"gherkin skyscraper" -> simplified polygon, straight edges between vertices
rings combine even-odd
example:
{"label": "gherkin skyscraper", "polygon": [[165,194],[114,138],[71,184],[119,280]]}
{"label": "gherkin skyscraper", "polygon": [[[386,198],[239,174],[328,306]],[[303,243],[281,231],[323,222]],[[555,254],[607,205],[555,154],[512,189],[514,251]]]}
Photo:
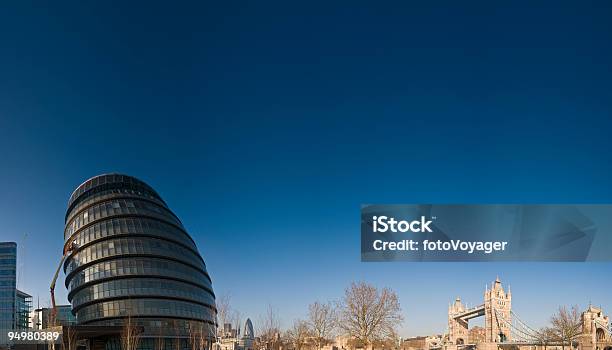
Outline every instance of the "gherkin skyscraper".
{"label": "gherkin skyscraper", "polygon": [[[68,298],[79,325],[121,326],[128,317],[144,329],[145,335],[171,334],[177,338],[186,337],[197,328],[210,336],[214,334],[216,316],[215,299],[211,279],[195,243],[178,218],[154,189],[142,181],[130,176],[118,174],[105,174],[91,178],[76,188],[69,200],[65,220],[64,238],[66,247],[72,249],[66,259],[63,267],[66,277],[65,283],[69,293]],[[145,340],[141,347],[147,348]]]}

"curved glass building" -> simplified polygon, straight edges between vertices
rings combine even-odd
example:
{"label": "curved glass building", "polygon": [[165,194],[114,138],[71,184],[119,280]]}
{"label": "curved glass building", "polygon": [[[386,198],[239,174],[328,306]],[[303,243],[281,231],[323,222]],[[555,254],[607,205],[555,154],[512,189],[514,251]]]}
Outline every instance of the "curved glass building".
{"label": "curved glass building", "polygon": [[70,249],[63,266],[66,277],[65,283],[69,293],[68,298],[79,325],[120,326],[128,316],[144,328],[145,334],[153,335],[169,333],[187,337],[195,326],[212,336],[215,331],[216,312],[214,295],[210,276],[193,240],[186,231],[181,222],[155,190],[145,183],[133,177],[117,174],[104,174],[92,178],[79,185],[70,197],[66,214],[64,235],[65,249]]}

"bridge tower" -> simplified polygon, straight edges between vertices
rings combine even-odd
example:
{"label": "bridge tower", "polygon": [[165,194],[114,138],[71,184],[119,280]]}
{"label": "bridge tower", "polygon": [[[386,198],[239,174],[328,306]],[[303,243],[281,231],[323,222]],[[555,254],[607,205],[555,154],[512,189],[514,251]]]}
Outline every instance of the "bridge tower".
{"label": "bridge tower", "polygon": [[453,344],[461,345],[468,342],[468,321],[464,319],[455,316],[461,314],[467,310],[466,306],[462,303],[460,298],[458,296],[453,304],[449,305],[448,317],[449,327],[449,341]]}
{"label": "bridge tower", "polygon": [[511,324],[511,309],[512,295],[509,287],[507,294],[503,288],[500,280],[498,276],[489,290],[487,285],[484,295],[485,303],[485,342],[495,343],[511,341],[511,333],[509,327],[501,318],[505,319],[509,323]]}
{"label": "bridge tower", "polygon": [[581,317],[582,327],[582,333],[579,338],[579,341],[581,345],[581,349],[588,350],[595,350],[600,349],[600,350],[612,348],[612,335],[609,330],[610,320],[608,316],[603,313],[602,309],[589,305],[588,309],[582,313]]}

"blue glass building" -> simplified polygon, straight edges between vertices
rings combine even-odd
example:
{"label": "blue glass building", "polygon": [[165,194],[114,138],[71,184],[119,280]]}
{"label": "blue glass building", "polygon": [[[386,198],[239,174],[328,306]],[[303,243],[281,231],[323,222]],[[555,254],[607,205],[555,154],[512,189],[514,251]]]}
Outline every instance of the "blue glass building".
{"label": "blue glass building", "polygon": [[17,245],[13,242],[0,242],[0,332],[0,345],[4,345],[8,344],[8,339],[5,331],[15,329],[16,325],[16,321],[15,317],[16,311],[16,265]]}

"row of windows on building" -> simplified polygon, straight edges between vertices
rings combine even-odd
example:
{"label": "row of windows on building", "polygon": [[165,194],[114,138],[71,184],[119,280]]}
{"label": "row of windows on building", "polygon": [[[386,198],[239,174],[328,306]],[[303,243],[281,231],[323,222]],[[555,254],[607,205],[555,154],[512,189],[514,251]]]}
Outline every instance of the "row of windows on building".
{"label": "row of windows on building", "polygon": [[0,314],[0,319],[8,320],[12,320],[13,319],[13,315],[12,313],[14,309],[15,311],[15,306],[14,302],[3,302],[1,303],[0,304],[0,310],[5,311],[9,311],[9,314],[3,312],[1,316]]}
{"label": "row of windows on building", "polygon": [[93,320],[108,317],[127,317],[131,315],[148,316],[182,317],[187,318],[199,319],[204,316],[206,320],[212,321],[214,318],[214,314],[211,308],[187,302],[158,299],[137,299],[133,300],[117,300],[104,302],[87,306],[77,312],[77,318],[81,324]]}
{"label": "row of windows on building", "polygon": [[137,275],[154,276],[162,276],[172,278],[178,278],[200,285],[204,288],[211,289],[210,279],[201,271],[177,262],[153,258],[133,258],[129,259],[121,259],[98,263],[91,266],[76,274],[69,282],[69,290],[71,291],[86,283],[92,282],[100,279],[121,276]]}
{"label": "row of windows on building", "polygon": [[119,197],[147,198],[149,200],[157,203],[161,206],[166,206],[163,202],[152,195],[147,193],[144,193],[130,189],[122,188],[124,189],[112,189],[99,192],[86,197],[86,199],[82,200],[75,206],[71,210],[67,217],[67,221],[71,221],[74,216],[78,213],[84,208],[93,204],[96,202],[100,202]]}
{"label": "row of windows on building", "polygon": [[11,247],[3,246],[5,247],[0,247],[0,255],[6,255],[4,254],[12,255],[16,255],[16,249],[15,247]]}
{"label": "row of windows on building", "polygon": [[[134,320],[137,325],[144,327],[145,334],[156,336],[160,336],[160,333],[168,335],[182,335],[189,334],[189,329],[203,329],[212,327],[213,330],[217,326],[206,321],[176,319],[150,318],[142,319],[143,318]],[[124,321],[117,319],[106,319],[95,322],[96,325],[111,326],[122,326]]]}
{"label": "row of windows on building", "polygon": [[[14,323],[12,319],[12,317],[10,321],[4,321],[0,320],[0,329],[3,330],[10,330],[14,329]],[[8,343],[8,339],[7,334],[1,334],[0,335],[0,345],[4,345]],[[7,331],[2,332],[7,333]]]}
{"label": "row of windows on building", "polygon": [[117,235],[134,234],[146,234],[170,239],[178,242],[197,251],[195,245],[186,233],[171,225],[158,220],[140,217],[142,218],[115,218],[99,222],[92,225],[79,232],[74,239],[74,243],[79,247],[94,241],[108,237]]}
{"label": "row of windows on building", "polygon": [[106,240],[87,247],[71,257],[66,270],[66,275],[83,265],[99,259],[114,256],[120,256],[130,254],[148,254],[171,258],[186,262],[204,271],[205,267],[199,256],[192,251],[174,243],[154,238],[143,239],[133,238],[117,238],[119,239]]}
{"label": "row of windows on building", "polygon": [[69,237],[83,226],[88,224],[96,220],[115,215],[136,215],[136,214],[148,216],[159,217],[176,225],[182,227],[180,222],[170,211],[163,207],[149,202],[136,200],[113,200],[95,205],[91,207],[75,217],[72,221],[66,224],[65,240]]}
{"label": "row of windows on building", "polygon": [[15,291],[13,290],[0,290],[0,298],[14,298],[15,296]]}
{"label": "row of windows on building", "polygon": [[69,200],[69,204],[71,205],[83,194],[88,191],[92,190],[95,192],[101,191],[113,188],[120,184],[122,188],[130,188],[136,191],[140,194],[143,193],[149,193],[153,195],[154,190],[143,182],[135,178],[118,174],[108,174],[101,176],[97,176],[87,181],[78,187],[72,194]]}
{"label": "row of windows on building", "polygon": [[213,296],[210,292],[198,287],[189,284],[176,281],[157,279],[122,279],[120,280],[108,281],[88,287],[76,293],[72,299],[72,303],[75,308],[85,303],[104,298],[119,297],[136,297],[146,295],[150,296],[155,295],[160,296],[181,298],[191,300],[212,306],[215,302]]}

